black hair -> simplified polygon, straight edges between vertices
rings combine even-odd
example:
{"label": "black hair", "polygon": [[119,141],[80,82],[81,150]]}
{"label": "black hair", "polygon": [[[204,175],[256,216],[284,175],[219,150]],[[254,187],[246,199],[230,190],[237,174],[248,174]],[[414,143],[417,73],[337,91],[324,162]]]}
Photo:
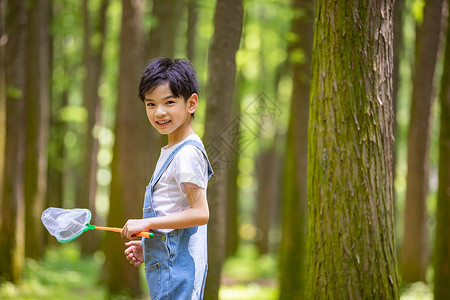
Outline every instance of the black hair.
{"label": "black hair", "polygon": [[147,93],[152,91],[159,86],[168,82],[172,92],[175,97],[183,97],[185,101],[194,93],[198,94],[199,86],[197,76],[193,66],[188,59],[178,59],[172,60],[168,58],[156,58],[151,60],[142,75],[139,87],[139,97],[143,102]]}

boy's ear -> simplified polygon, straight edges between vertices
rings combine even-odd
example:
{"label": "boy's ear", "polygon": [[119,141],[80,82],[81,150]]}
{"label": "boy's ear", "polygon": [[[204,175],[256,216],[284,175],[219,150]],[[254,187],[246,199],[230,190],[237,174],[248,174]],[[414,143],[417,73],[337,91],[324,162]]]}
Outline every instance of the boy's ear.
{"label": "boy's ear", "polygon": [[193,114],[196,110],[198,106],[198,95],[195,93],[193,93],[189,98],[187,101],[188,107],[188,112],[191,114]]}

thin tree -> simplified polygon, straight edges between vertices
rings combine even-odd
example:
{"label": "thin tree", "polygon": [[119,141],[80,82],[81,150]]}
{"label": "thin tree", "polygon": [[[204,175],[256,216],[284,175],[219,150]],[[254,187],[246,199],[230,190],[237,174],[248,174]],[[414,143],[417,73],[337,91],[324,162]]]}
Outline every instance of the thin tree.
{"label": "thin tree", "polygon": [[211,216],[208,226],[208,246],[209,266],[205,292],[205,299],[218,299],[218,293],[220,285],[220,275],[225,252],[226,207],[229,165],[230,161],[228,153],[229,137],[230,132],[227,130],[230,120],[236,69],[235,60],[235,55],[239,47],[243,21],[243,7],[242,0],[218,0],[215,7],[214,33],[210,47],[208,58],[208,65],[209,75],[206,90],[207,105],[206,112],[204,142],[212,164],[215,174],[208,189],[208,199]]}
{"label": "thin tree", "polygon": [[[226,228],[225,232],[226,236],[225,245],[225,257],[229,257],[235,255],[238,249],[240,240],[239,233],[238,211],[239,203],[239,189],[237,183],[237,179],[239,172],[238,163],[240,156],[241,149],[239,141],[240,141],[240,135],[241,129],[238,125],[236,129],[237,134],[233,140],[231,146],[233,150],[232,161],[229,165],[226,210]],[[232,120],[240,120],[241,116],[241,100],[240,102],[242,91],[242,75],[240,71],[236,76],[236,84],[234,88],[234,93],[232,107],[230,116]]]}
{"label": "thin tree", "polygon": [[[176,38],[178,34],[180,15],[183,9],[184,3],[183,1],[168,0],[153,0],[152,17],[154,20],[148,36],[148,40],[146,44],[147,49],[143,57],[147,61],[150,59],[158,57],[167,57],[173,59],[175,58],[176,44]],[[161,147],[167,144],[167,138],[164,136],[159,136],[159,146]]]}
{"label": "thin tree", "polygon": [[308,211],[306,299],[399,299],[399,280],[396,263],[396,251],[394,233],[393,183],[392,178],[392,108],[393,26],[392,21],[393,1],[341,1],[319,0],[316,7],[309,122],[308,157]]}
{"label": "thin tree", "polygon": [[[393,26],[394,30],[394,43],[393,62],[394,66],[393,75],[393,110],[395,115],[397,109],[397,102],[399,87],[399,81],[400,71],[399,73],[400,65],[400,55],[403,48],[403,24],[404,0],[396,0],[394,6]],[[393,127],[394,135],[396,132],[396,120],[394,117],[394,122]]]}
{"label": "thin tree", "polygon": [[[118,98],[116,107],[115,140],[113,150],[112,172],[110,205],[107,222],[110,226],[121,227],[129,218],[142,218],[142,209],[145,187],[149,182],[159,151],[159,142],[155,137],[146,117],[144,105],[140,103],[137,94],[139,79],[145,67],[143,56],[142,11],[143,0],[123,1],[120,41],[120,54],[118,89]],[[140,283],[138,269],[130,265],[123,254],[125,240],[118,235],[109,235],[104,241],[104,248],[107,259],[105,263],[108,290],[110,295],[122,293],[135,297],[141,294]]]}
{"label": "thin tree", "polygon": [[195,49],[197,37],[197,31],[198,9],[198,0],[188,0],[188,5],[187,12],[188,10],[187,33],[187,40],[186,49],[187,57],[195,66],[196,51]]}
{"label": "thin tree", "polygon": [[[60,95],[52,95],[52,100],[50,104],[50,124],[48,156],[49,156],[48,163],[48,181],[47,186],[52,188],[47,189],[47,207],[63,207],[64,179],[63,173],[65,156],[66,156],[64,144],[64,135],[67,130],[65,122],[61,120],[60,114],[54,112],[58,112],[62,108],[68,106],[68,90],[66,86]],[[67,63],[65,58],[63,58],[61,63],[63,64],[63,70],[67,70],[69,74]],[[56,241],[52,237],[49,241]],[[51,237],[48,234],[47,237]]]}
{"label": "thin tree", "polygon": [[146,54],[147,55],[146,59],[158,57],[163,57],[174,58],[176,46],[176,36],[177,38],[180,17],[184,3],[183,1],[169,0],[155,0],[153,3],[152,15],[155,20],[150,31]]}
{"label": "thin tree", "polygon": [[[50,120],[48,154],[48,181],[47,186],[52,188],[47,188],[47,206],[59,207],[63,207],[64,179],[64,164],[66,155],[64,141],[64,137],[67,131],[67,123],[62,120],[60,112],[62,108],[67,107],[69,100],[69,87],[71,82],[65,78],[60,78],[52,74],[50,88],[51,99],[50,104]],[[75,66],[71,65],[69,61],[68,55],[64,49],[62,41],[64,37],[56,30],[50,37],[51,41],[50,50],[50,62],[51,66],[50,71],[52,73],[60,66],[64,74],[73,74]],[[62,16],[66,8],[67,3],[57,2],[51,1],[52,8],[50,12],[53,25],[57,22],[56,16]],[[52,237],[47,235],[48,242],[58,242]]]}
{"label": "thin tree", "polygon": [[26,88],[25,99],[34,99],[34,105],[26,105],[26,135],[25,188],[25,221],[27,230],[25,231],[26,245],[26,256],[37,259],[42,256],[43,248],[43,229],[40,218],[46,203],[48,156],[47,150],[49,126],[49,111],[50,107],[49,100],[50,59],[49,52],[50,39],[49,15],[50,8],[48,0],[32,1],[28,14],[27,61]]}
{"label": "thin tree", "polygon": [[439,42],[442,14],[443,0],[431,0],[425,2],[422,22],[417,33],[411,112],[408,137],[407,162],[408,167],[407,178],[406,201],[404,215],[404,229],[400,260],[400,268],[403,281],[407,282],[424,281],[429,261],[429,252],[428,244],[426,202],[428,194],[429,162],[430,122],[430,114],[433,96],[433,83],[437,53]]}
{"label": "thin tree", "polygon": [[5,30],[7,41],[5,45],[5,77],[6,99],[6,125],[4,173],[4,180],[2,194],[1,222],[0,249],[0,277],[16,283],[20,281],[23,273],[25,250],[25,211],[24,188],[25,156],[25,132],[26,116],[25,100],[26,46],[27,18],[26,1],[8,1],[6,8],[6,26]]}
{"label": "thin tree", "polygon": [[[310,73],[312,52],[314,24],[314,0],[296,0],[293,4],[295,16],[292,22],[292,31],[295,35],[295,39],[289,47],[293,76],[293,87],[291,101],[290,118],[288,131],[284,166],[282,224],[282,238],[280,250],[280,299],[304,299],[305,278],[306,238],[307,176],[308,124],[310,81]],[[299,52],[303,53],[304,59],[298,60]]]}
{"label": "thin tree", "polygon": [[[6,101],[6,91],[4,87],[6,86],[5,81],[5,68],[6,64],[4,43],[0,41],[0,196],[0,216],[1,214],[2,200],[3,196],[2,196],[4,176],[4,165],[5,145],[5,141],[6,129],[5,131],[6,123],[5,125],[6,119],[5,105]],[[0,1],[0,37],[5,36],[5,13],[6,1]],[[1,227],[1,221],[0,223],[0,229]]]}
{"label": "thin tree", "polygon": [[[109,0],[102,0],[99,8],[96,9],[98,16],[89,9],[88,0],[83,0],[83,27],[84,31],[83,40],[83,65],[85,72],[85,76],[83,82],[83,104],[88,113],[87,124],[83,124],[83,134],[80,136],[82,147],[80,147],[83,158],[81,164],[81,171],[78,177],[78,186],[79,184],[77,199],[78,207],[88,208],[92,214],[92,223],[96,224],[95,220],[96,218],[95,199],[97,184],[97,162],[98,140],[94,138],[93,133],[94,127],[98,121],[100,110],[100,99],[98,92],[103,65],[103,57],[104,41],[106,33],[106,16]],[[82,253],[93,253],[98,247],[98,237],[96,231],[82,240]],[[98,20],[96,24],[92,24],[96,20]]]}
{"label": "thin tree", "polygon": [[[278,131],[277,117],[280,112],[280,108],[276,106],[276,102],[270,99],[266,94],[270,92],[269,87],[272,86],[276,91],[277,79],[275,76],[270,76],[271,72],[267,69],[267,49],[268,43],[273,43],[266,36],[266,31],[262,26],[258,31],[259,39],[261,44],[258,53],[259,71],[260,75],[258,79],[260,86],[264,87],[265,93],[260,93],[253,103],[245,109],[252,117],[258,125],[255,130],[255,134],[258,138],[258,150],[255,155],[255,168],[256,172],[255,176],[257,181],[256,202],[254,216],[257,233],[255,244],[260,255],[268,254],[270,249],[269,233],[277,216],[280,216],[280,180],[282,160],[280,156],[279,146],[281,136]],[[261,6],[255,11],[255,16],[258,21],[262,23],[270,22],[270,18],[268,18],[266,9]],[[252,112],[252,104],[257,107],[256,112]]]}
{"label": "thin tree", "polygon": [[[395,0],[394,6],[393,21],[394,38],[393,51],[393,111],[394,115],[393,126],[393,133],[395,138],[397,139],[397,112],[399,91],[400,75],[400,58],[403,48],[403,22],[404,4],[405,0]],[[396,175],[397,157],[397,153],[398,149],[394,144],[393,157],[393,179],[395,180]],[[395,202],[394,204],[396,211],[397,209]],[[395,192],[394,195],[395,198]]]}
{"label": "thin tree", "polygon": [[439,184],[437,196],[437,209],[434,251],[434,299],[439,300],[450,299],[450,290],[448,284],[450,281],[450,239],[447,238],[450,231],[450,139],[450,47],[450,14],[447,23],[447,28],[444,61],[444,68],[441,83],[439,99],[441,108],[440,123],[439,148]]}
{"label": "thin tree", "polygon": [[268,254],[270,251],[270,229],[274,222],[279,204],[281,202],[279,197],[280,191],[279,185],[281,158],[278,152],[277,144],[280,140],[280,135],[276,132],[273,138],[273,143],[268,148],[261,151],[258,156],[256,162],[256,176],[258,181],[257,198],[257,204],[255,210],[255,223],[258,230],[258,235],[255,244],[260,255]]}

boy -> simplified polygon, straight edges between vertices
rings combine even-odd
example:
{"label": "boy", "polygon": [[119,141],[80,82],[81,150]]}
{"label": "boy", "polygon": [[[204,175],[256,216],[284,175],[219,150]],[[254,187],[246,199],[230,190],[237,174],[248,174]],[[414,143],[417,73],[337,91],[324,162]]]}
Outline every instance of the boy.
{"label": "boy", "polygon": [[168,135],[168,145],[162,148],[154,173],[145,193],[143,219],[129,219],[120,233],[130,239],[134,238],[134,234],[143,231],[153,231],[155,238],[144,238],[140,241],[132,241],[125,244],[129,247],[124,251],[128,260],[136,266],[145,261],[145,272],[151,299],[202,299],[207,269],[207,257],[206,224],[210,218],[206,194],[207,182],[213,173],[201,140],[195,133],[191,125],[191,120],[198,105],[198,82],[194,69],[188,60],[180,59],[157,58],[151,61],[143,73],[139,88],[139,97],[145,104],[148,120],[159,133]]}

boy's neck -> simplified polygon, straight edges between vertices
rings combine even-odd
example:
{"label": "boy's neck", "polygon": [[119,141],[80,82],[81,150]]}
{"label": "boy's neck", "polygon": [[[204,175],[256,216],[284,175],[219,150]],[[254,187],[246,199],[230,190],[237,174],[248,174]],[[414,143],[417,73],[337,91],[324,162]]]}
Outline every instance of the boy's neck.
{"label": "boy's neck", "polygon": [[190,122],[184,125],[184,128],[178,128],[183,130],[178,130],[168,135],[168,143],[167,148],[169,148],[184,140],[187,137],[193,134],[195,134],[195,132],[192,127]]}

